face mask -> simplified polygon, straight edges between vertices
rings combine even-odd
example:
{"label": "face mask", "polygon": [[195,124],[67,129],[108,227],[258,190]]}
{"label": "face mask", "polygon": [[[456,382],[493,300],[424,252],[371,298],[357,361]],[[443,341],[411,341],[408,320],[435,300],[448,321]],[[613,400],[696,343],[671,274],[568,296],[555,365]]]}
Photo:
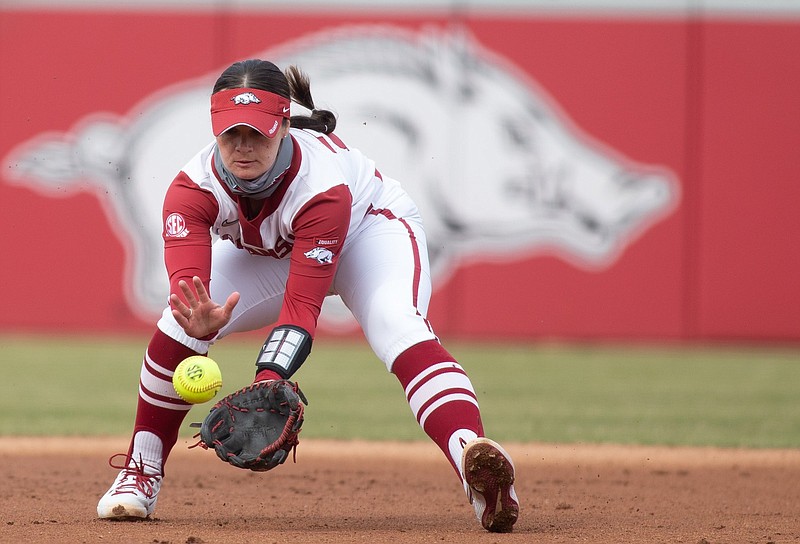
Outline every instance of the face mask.
{"label": "face mask", "polygon": [[277,181],[288,169],[291,164],[293,153],[293,145],[289,136],[282,139],[274,164],[269,170],[254,180],[244,180],[232,174],[224,165],[218,146],[214,150],[214,166],[217,174],[229,188],[233,194],[250,197],[256,199],[264,199],[271,195],[278,187]]}

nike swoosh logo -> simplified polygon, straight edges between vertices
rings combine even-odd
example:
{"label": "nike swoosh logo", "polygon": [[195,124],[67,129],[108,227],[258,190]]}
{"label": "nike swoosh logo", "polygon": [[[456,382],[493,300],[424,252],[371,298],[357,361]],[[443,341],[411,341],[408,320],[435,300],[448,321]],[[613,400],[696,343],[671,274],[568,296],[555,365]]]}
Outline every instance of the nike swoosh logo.
{"label": "nike swoosh logo", "polygon": [[222,227],[225,227],[234,225],[238,223],[239,221],[238,219],[231,221],[230,221],[226,219],[221,224]]}
{"label": "nike swoosh logo", "polygon": [[291,109],[288,107],[284,107],[283,109],[283,113],[285,113],[289,111]]}

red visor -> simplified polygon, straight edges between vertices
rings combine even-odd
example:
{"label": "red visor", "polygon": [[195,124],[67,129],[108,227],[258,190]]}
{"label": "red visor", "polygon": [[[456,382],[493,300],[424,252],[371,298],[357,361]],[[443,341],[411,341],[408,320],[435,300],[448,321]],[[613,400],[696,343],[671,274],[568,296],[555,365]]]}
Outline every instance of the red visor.
{"label": "red visor", "polygon": [[267,91],[250,88],[237,88],[221,91],[213,94],[211,98],[211,115],[213,134],[218,136],[227,130],[238,125],[247,125],[257,130],[267,137],[274,137],[281,125],[283,118],[290,118],[290,100],[281,96]]}

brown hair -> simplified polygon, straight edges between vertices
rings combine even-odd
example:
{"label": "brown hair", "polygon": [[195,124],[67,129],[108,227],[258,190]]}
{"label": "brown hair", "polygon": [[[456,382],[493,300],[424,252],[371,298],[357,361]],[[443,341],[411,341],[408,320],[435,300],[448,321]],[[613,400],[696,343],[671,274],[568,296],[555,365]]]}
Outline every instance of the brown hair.
{"label": "brown hair", "polygon": [[336,118],[332,111],[322,109],[318,111],[315,107],[310,88],[310,81],[307,75],[294,65],[288,67],[284,73],[274,63],[258,59],[251,59],[234,63],[225,70],[217,80],[213,88],[213,93],[228,89],[249,87],[274,93],[289,99],[311,111],[311,115],[293,115],[290,120],[292,126],[301,129],[305,128],[328,134],[332,133],[336,126]]}

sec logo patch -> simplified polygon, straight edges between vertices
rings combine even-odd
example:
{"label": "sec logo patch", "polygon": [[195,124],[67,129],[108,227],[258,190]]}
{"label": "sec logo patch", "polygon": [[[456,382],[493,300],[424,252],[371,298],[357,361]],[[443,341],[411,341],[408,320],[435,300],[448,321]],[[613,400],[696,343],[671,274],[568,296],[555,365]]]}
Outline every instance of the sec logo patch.
{"label": "sec logo patch", "polygon": [[189,233],[185,220],[179,213],[172,213],[167,218],[165,222],[165,233],[167,237],[186,237]]}

